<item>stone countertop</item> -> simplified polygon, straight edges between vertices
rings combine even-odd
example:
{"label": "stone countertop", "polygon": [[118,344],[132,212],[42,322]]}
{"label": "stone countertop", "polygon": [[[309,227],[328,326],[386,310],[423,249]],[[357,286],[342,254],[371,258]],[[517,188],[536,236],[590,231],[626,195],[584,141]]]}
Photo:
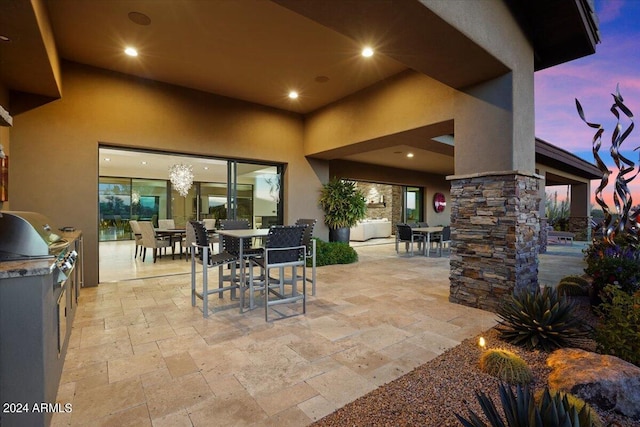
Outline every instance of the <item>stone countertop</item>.
{"label": "stone countertop", "polygon": [[0,262],[0,279],[3,279],[32,276],[38,276],[50,274],[52,266],[55,260],[55,256],[50,258],[40,259],[31,259]]}
{"label": "stone countertop", "polygon": [[[5,279],[32,276],[38,276],[50,274],[56,258],[54,255],[46,258],[32,259],[25,259],[10,261],[6,261],[0,262],[0,279]],[[60,234],[64,239],[68,240],[70,245],[81,236],[81,231],[75,231],[73,232],[67,232]]]}

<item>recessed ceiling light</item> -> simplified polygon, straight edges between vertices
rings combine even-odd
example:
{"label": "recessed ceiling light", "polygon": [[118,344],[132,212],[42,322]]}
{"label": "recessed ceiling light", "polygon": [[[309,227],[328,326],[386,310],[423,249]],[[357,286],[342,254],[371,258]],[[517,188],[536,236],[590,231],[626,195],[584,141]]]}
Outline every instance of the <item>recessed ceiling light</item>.
{"label": "recessed ceiling light", "polygon": [[109,158],[104,158],[104,161],[109,162],[112,160]]}
{"label": "recessed ceiling light", "polygon": [[290,99],[297,99],[299,96],[298,92],[294,91],[290,91],[288,95]]}
{"label": "recessed ceiling light", "polygon": [[361,53],[363,57],[369,57],[373,56],[374,52],[372,48],[370,47],[364,47]]}
{"label": "recessed ceiling light", "polygon": [[134,11],[128,13],[128,18],[133,22],[139,25],[141,25],[145,26],[150,24],[151,23],[151,19],[146,15],[140,12],[136,12]]}
{"label": "recessed ceiling light", "polygon": [[206,166],[204,166],[204,170],[208,170],[209,168]]}
{"label": "recessed ceiling light", "polygon": [[407,153],[407,157],[410,158],[414,157],[414,154],[410,152],[411,153]]}
{"label": "recessed ceiling light", "polygon": [[5,42],[10,42],[11,40],[8,36],[4,35],[1,35],[0,33],[0,41]]}
{"label": "recessed ceiling light", "polygon": [[132,47],[126,47],[124,52],[128,55],[134,57],[138,56],[138,53],[136,49]]}
{"label": "recessed ceiling light", "polygon": [[142,161],[141,163],[142,165],[146,165],[148,163],[146,161]]}

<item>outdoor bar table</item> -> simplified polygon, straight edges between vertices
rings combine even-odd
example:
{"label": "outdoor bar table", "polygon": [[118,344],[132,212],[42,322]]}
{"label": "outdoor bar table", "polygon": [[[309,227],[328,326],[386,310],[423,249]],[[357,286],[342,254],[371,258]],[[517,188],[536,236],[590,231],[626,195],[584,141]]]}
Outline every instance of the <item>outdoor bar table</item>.
{"label": "outdoor bar table", "polygon": [[[269,229],[231,229],[227,230],[219,229],[217,231],[219,235],[226,236],[239,239],[239,252],[238,257],[240,261],[240,280],[241,288],[246,286],[246,278],[245,263],[243,260],[243,248],[245,239],[259,238],[263,238],[267,236],[269,232]],[[241,289],[241,298],[240,311],[242,314],[244,307],[243,308],[244,301],[244,290]],[[253,295],[250,295],[250,309],[253,309]]]}
{"label": "outdoor bar table", "polygon": [[431,233],[438,233],[442,232],[444,227],[440,226],[433,226],[431,227],[421,227],[411,228],[412,232],[417,232],[422,233],[427,235],[427,239],[423,253],[424,255],[429,256],[431,244]]}

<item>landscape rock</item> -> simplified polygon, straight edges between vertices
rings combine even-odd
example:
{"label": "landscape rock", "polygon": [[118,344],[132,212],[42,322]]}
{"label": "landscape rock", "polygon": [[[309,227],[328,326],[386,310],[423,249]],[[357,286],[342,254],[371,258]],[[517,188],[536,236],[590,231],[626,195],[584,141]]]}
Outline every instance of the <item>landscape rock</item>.
{"label": "landscape rock", "polygon": [[599,407],[604,410],[613,410],[633,419],[640,420],[640,368],[615,356],[603,355],[578,349],[560,349],[553,352],[547,359],[547,365],[553,369],[548,378],[549,387],[574,394],[591,404]]}

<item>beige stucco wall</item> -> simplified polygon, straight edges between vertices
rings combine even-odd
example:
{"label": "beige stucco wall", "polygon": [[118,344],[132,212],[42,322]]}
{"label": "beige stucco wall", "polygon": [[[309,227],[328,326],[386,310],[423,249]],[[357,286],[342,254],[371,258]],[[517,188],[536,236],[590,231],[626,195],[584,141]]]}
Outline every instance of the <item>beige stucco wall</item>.
{"label": "beige stucco wall", "polygon": [[328,175],[328,166],[321,161],[308,162],[302,155],[303,120],[300,116],[261,106],[145,80],[137,79],[71,63],[63,63],[63,98],[15,117],[12,133],[13,155],[10,173],[12,209],[42,212],[58,226],[70,225],[83,230],[85,237],[85,252],[86,284],[95,285],[98,279],[98,197],[98,144],[103,143],[176,152],[286,163],[284,220],[286,224],[300,217],[322,218],[317,202],[317,190]]}
{"label": "beige stucco wall", "polygon": [[313,155],[344,146],[391,134],[446,121],[453,118],[454,90],[425,75],[410,71],[399,74],[385,82],[362,91],[308,115],[306,119],[304,144],[306,155]]}
{"label": "beige stucco wall", "polygon": [[467,35],[510,68],[512,72],[461,90],[456,90],[422,74],[410,71],[402,73],[381,84],[355,94],[309,115],[306,122],[305,137],[305,155],[322,156],[324,152],[359,143],[373,138],[444,122],[454,120],[456,146],[455,175],[514,170],[533,173],[535,166],[533,51],[526,38],[502,1],[487,0],[482,2],[457,2],[423,1],[424,4]]}
{"label": "beige stucco wall", "polygon": [[456,154],[456,176],[485,171],[517,170],[534,173],[535,161],[534,63],[533,48],[504,2],[500,0],[460,1],[420,0],[423,4],[466,35],[509,68],[511,73],[463,90],[456,101]]}

